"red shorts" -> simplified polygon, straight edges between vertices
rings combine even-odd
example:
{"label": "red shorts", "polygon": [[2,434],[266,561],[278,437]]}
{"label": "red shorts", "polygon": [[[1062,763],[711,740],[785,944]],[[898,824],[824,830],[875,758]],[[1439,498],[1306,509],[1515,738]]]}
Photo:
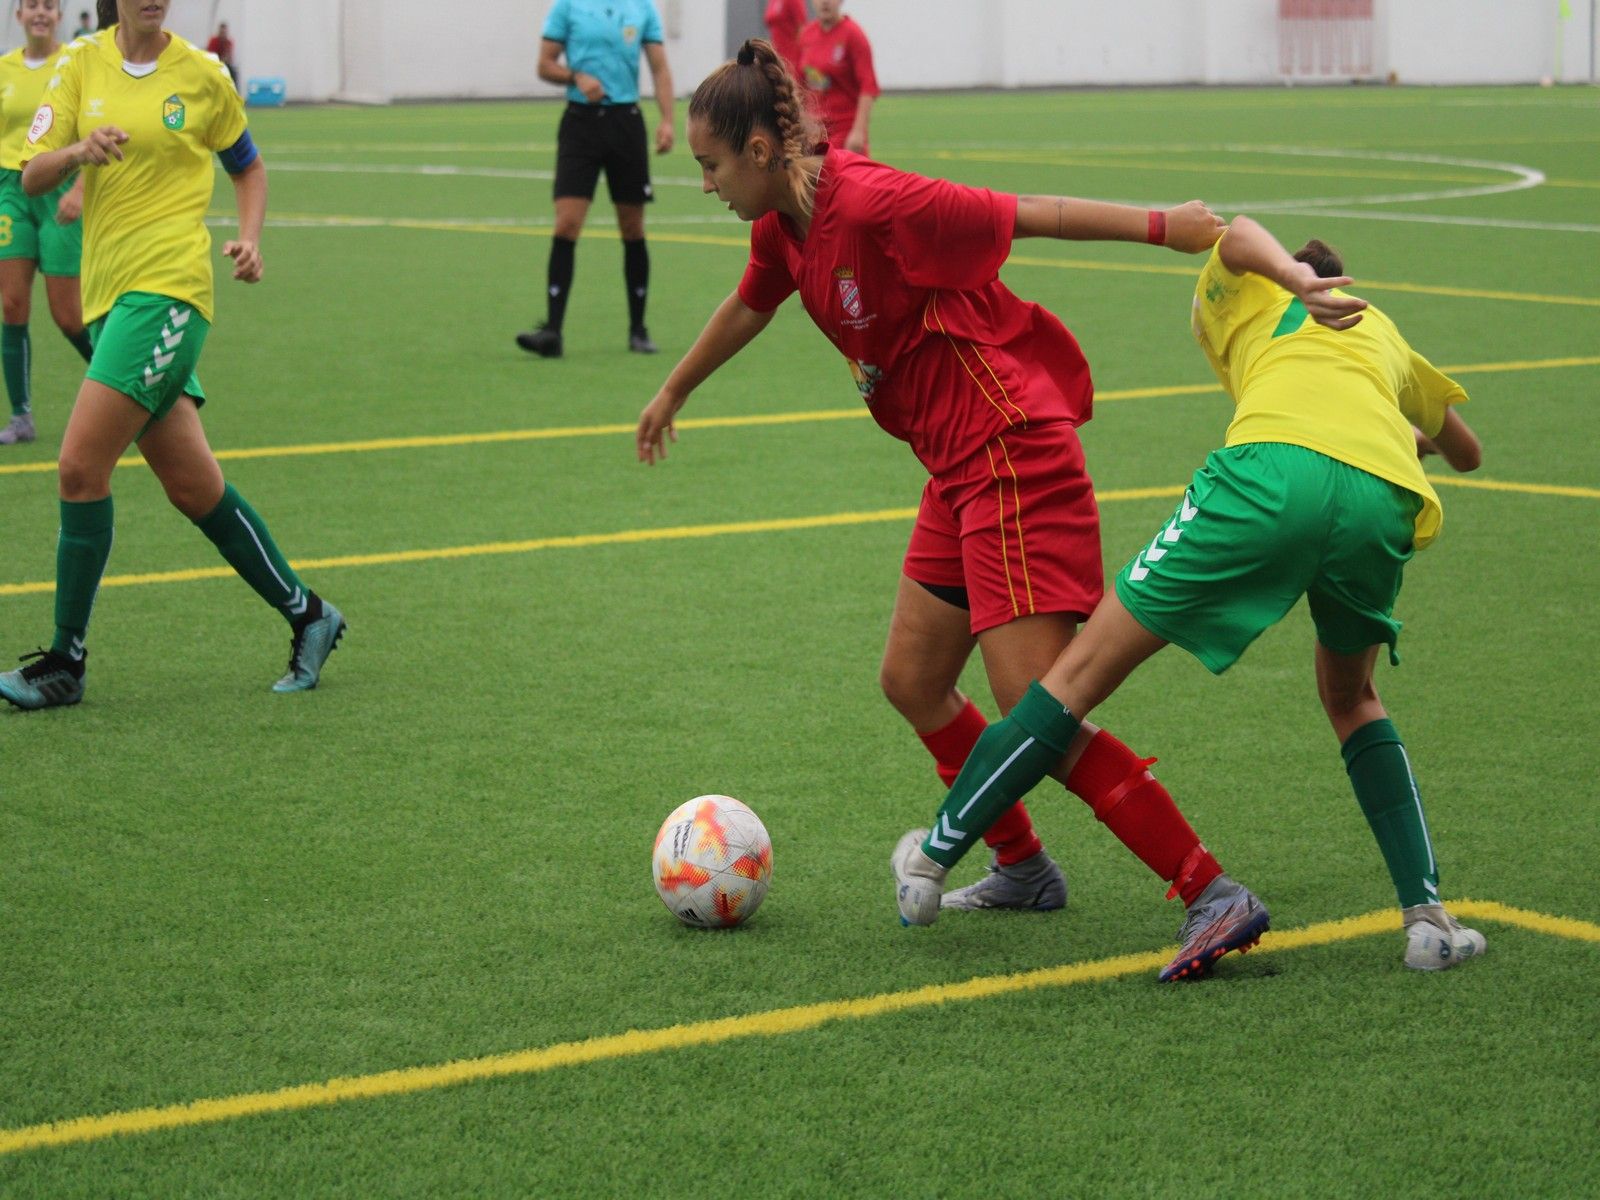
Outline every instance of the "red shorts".
{"label": "red shorts", "polygon": [[1033,613],[1070,613],[1086,618],[1104,593],[1097,506],[1077,432],[1065,422],[997,434],[982,450],[947,473],[928,481],[904,562],[904,574],[917,583],[966,589],[973,634]]}

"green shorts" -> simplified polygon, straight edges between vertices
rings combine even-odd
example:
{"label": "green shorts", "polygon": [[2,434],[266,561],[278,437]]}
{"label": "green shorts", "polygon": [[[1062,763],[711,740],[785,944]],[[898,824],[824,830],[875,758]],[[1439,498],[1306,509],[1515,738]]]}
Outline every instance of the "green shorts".
{"label": "green shorts", "polygon": [[1258,443],[1217,450],[1198,471],[1173,517],[1118,575],[1114,585],[1124,606],[1147,630],[1190,651],[1214,674],[1226,670],[1262,632],[1282,618],[1303,594],[1307,596],[1319,643],[1335,653],[1354,654],[1380,643],[1389,645],[1392,662],[1401,624],[1392,616],[1405,564],[1413,554],[1414,521],[1422,499],[1381,478],[1311,450],[1290,444]]}
{"label": "green shorts", "polygon": [[210,327],[198,311],[186,303],[150,293],[130,292],[119,297],[110,312],[88,326],[94,352],[86,376],[127,396],[160,420],[183,393],[190,395],[199,406],[206,400],[195,369]]}
{"label": "green shorts", "polygon": [[0,260],[20,259],[37,262],[41,271],[50,276],[77,277],[80,273],[82,248],[82,219],[63,226],[55,219],[60,198],[71,187],[71,181],[42,196],[30,197],[22,190],[20,170],[0,170]]}

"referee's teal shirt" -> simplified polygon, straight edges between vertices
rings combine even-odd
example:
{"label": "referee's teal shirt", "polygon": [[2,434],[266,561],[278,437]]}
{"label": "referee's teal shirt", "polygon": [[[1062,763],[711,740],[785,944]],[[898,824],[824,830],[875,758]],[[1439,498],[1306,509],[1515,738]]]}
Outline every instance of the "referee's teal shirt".
{"label": "referee's teal shirt", "polygon": [[[566,63],[571,70],[596,77],[605,89],[604,103],[631,104],[639,101],[639,61],[643,44],[664,42],[661,24],[654,0],[556,0],[547,18],[541,37],[563,44]],[[576,86],[568,86],[567,98],[578,103],[591,103]]]}

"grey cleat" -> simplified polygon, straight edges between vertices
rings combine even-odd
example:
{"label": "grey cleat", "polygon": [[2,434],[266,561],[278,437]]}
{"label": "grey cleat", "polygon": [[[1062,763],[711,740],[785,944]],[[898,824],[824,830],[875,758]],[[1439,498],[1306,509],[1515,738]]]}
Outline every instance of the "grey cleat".
{"label": "grey cleat", "polygon": [[78,704],[84,696],[84,660],[76,662],[52,650],[41,650],[22,656],[21,660],[29,665],[0,675],[0,697],[23,711]]}
{"label": "grey cleat", "polygon": [[285,693],[309,690],[317,686],[323,666],[348,627],[340,611],[326,601],[321,600],[322,615],[300,627],[293,636],[288,672],[274,684],[272,690],[277,693]]}
{"label": "grey cleat", "polygon": [[1244,952],[1257,944],[1271,922],[1268,911],[1249,890],[1226,875],[1220,873],[1188,908],[1186,919],[1179,932],[1181,948],[1178,954],[1158,975],[1161,982],[1184,979],[1197,980],[1209,974],[1214,963],[1228,951]]}
{"label": "grey cleat", "polygon": [[1068,891],[1066,879],[1059,865],[1042,851],[1018,863],[1003,866],[993,861],[986,875],[970,885],[945,893],[941,902],[942,908],[962,910],[1001,909],[1051,911],[1063,908],[1067,902]]}
{"label": "grey cleat", "polygon": [[891,858],[891,865],[896,885],[896,897],[903,925],[931,925],[938,917],[947,869],[929,858],[921,848],[928,833],[926,829],[911,830],[899,840]]}
{"label": "grey cleat", "polygon": [[1456,966],[1468,959],[1483,954],[1486,948],[1486,938],[1476,930],[1464,927],[1439,904],[1414,906],[1401,910],[1407,938],[1407,946],[1404,960],[1407,967],[1417,970],[1442,970]]}
{"label": "grey cleat", "polygon": [[37,436],[33,418],[30,413],[12,415],[6,426],[0,430],[0,445],[8,445],[34,442]]}

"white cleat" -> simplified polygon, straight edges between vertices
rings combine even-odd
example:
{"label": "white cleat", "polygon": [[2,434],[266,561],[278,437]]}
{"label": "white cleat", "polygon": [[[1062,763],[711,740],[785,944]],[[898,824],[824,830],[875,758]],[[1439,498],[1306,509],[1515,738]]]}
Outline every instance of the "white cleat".
{"label": "white cleat", "polygon": [[1486,948],[1486,938],[1476,930],[1464,927],[1439,904],[1414,906],[1403,910],[1403,919],[1407,936],[1405,966],[1417,970],[1444,970],[1458,965],[1468,959],[1483,954]]}
{"label": "white cleat", "polygon": [[897,901],[903,925],[931,926],[939,916],[947,868],[930,859],[921,848],[929,830],[919,829],[910,831],[899,840],[891,858],[891,866],[895,879]]}

